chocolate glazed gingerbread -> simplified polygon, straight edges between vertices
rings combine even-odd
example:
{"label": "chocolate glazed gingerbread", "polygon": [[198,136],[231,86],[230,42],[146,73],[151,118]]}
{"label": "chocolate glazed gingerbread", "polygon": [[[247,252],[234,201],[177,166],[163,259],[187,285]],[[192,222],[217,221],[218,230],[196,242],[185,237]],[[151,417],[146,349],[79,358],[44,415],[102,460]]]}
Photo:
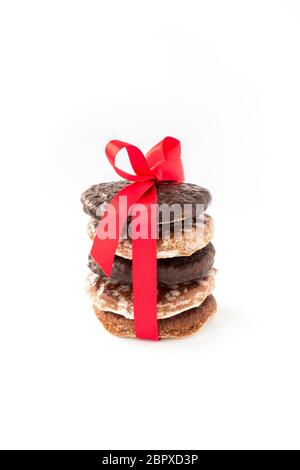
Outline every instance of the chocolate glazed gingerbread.
{"label": "chocolate glazed gingerbread", "polygon": [[[158,283],[166,286],[186,283],[204,277],[212,266],[214,261],[215,251],[214,247],[211,242],[207,246],[190,256],[169,258],[167,259],[158,259],[157,263]],[[125,284],[132,285],[132,262],[130,260],[116,256],[113,267],[111,278]],[[88,266],[96,274],[103,274],[101,269],[90,256]]]}
{"label": "chocolate glazed gingerbread", "polygon": [[[202,205],[202,213],[206,210],[211,201],[211,196],[208,190],[198,185],[186,183],[180,183],[168,181],[164,181],[156,184],[158,201],[158,205],[165,205],[166,211],[172,204],[180,204],[183,216],[179,219],[174,219],[174,214],[170,212],[170,224],[176,220],[193,219],[201,213],[201,209],[196,215],[196,204]],[[117,182],[110,182],[93,185],[82,194],[81,199],[84,211],[91,216],[99,220],[103,215],[110,200],[122,189],[129,184],[127,181],[119,181]],[[160,216],[165,212],[162,206]],[[129,216],[128,221],[131,221]]]}

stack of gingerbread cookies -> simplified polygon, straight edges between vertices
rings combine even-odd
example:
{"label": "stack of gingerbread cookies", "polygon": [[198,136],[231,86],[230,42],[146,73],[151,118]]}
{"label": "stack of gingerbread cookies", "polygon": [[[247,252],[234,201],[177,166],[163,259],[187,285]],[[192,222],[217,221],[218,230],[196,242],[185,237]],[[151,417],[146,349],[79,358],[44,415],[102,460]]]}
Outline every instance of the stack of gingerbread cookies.
{"label": "stack of gingerbread cookies", "polygon": [[[208,190],[195,184],[167,182],[157,183],[158,207],[162,207],[157,220],[158,227],[157,254],[157,278],[158,286],[157,309],[159,338],[179,338],[195,333],[216,310],[216,302],[212,294],[215,282],[215,270],[213,266],[215,250],[211,242],[213,235],[213,219],[205,212],[211,201],[211,196]],[[114,335],[125,337],[135,337],[132,285],[132,242],[129,235],[119,241],[111,277],[107,278],[101,269],[90,256],[89,261],[90,273],[87,280],[87,291],[92,301],[96,315],[107,330]],[[91,218],[88,224],[88,234],[92,241],[95,237],[98,223],[107,208],[109,201],[128,183],[128,181],[95,184],[82,194],[81,200],[84,210]],[[178,213],[169,211],[169,230],[165,230],[166,218],[163,213],[175,204],[182,209]],[[177,235],[181,230],[181,236]]]}

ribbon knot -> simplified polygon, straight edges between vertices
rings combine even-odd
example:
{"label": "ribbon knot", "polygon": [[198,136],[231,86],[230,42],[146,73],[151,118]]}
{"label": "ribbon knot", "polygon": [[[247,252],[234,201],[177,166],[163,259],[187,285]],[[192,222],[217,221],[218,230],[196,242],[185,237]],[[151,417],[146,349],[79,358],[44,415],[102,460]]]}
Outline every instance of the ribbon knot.
{"label": "ribbon knot", "polygon": [[[157,273],[156,240],[153,236],[154,230],[153,224],[156,219],[153,215],[153,211],[156,211],[157,199],[156,183],[163,181],[174,181],[179,182],[184,180],[184,173],[181,158],[180,141],[171,137],[166,137],[156,145],[144,156],[139,148],[131,144],[118,140],[112,140],[106,145],[105,152],[109,161],[118,175],[132,183],[124,187],[110,202],[115,211],[115,238],[101,238],[97,235],[102,233],[102,227],[103,219],[99,222],[97,231],[90,255],[109,277],[111,273],[115,254],[119,241],[119,236],[129,214],[137,203],[145,206],[146,210],[140,214],[147,224],[147,238],[132,238],[132,269],[135,331],[138,338],[158,340],[157,303]],[[117,153],[122,149],[126,149],[132,168],[135,174],[131,174],[118,168],[116,164]],[[121,196],[127,198],[128,213],[121,212],[119,203]]]}

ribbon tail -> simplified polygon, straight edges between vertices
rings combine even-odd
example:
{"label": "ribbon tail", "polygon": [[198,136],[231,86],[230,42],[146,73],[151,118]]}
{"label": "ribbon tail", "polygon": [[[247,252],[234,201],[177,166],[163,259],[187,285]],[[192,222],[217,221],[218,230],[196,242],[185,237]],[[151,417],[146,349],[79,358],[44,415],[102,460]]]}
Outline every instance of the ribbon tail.
{"label": "ribbon tail", "polygon": [[[156,213],[157,193],[154,184],[141,198],[138,202],[144,205],[145,210],[141,211],[139,216],[144,227],[146,226],[148,231],[146,238],[132,238],[132,249],[133,255],[132,264],[133,286],[134,310],[134,320],[136,337],[143,339],[159,340],[157,313],[157,265],[156,242],[156,232],[157,228]],[[142,219],[147,217],[147,221]]]}
{"label": "ribbon tail", "polygon": [[[153,184],[152,180],[143,182],[136,182],[124,187],[110,202],[108,209],[100,221],[98,225],[96,234],[91,251],[91,255],[95,262],[100,266],[107,276],[110,276],[112,269],[116,250],[118,245],[121,232],[128,216],[128,212],[131,206],[133,206]],[[104,239],[103,237],[104,227],[106,223],[106,218],[108,214],[110,210],[113,217],[114,233],[111,237],[109,233]]]}

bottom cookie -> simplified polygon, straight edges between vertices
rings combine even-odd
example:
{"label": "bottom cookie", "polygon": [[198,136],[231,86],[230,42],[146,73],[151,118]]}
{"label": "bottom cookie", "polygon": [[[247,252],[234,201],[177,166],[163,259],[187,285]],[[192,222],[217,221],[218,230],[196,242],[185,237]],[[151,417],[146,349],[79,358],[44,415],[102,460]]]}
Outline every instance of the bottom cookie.
{"label": "bottom cookie", "polygon": [[[213,295],[209,295],[201,305],[171,317],[164,319],[158,320],[159,338],[179,338],[187,336],[197,332],[210,316],[216,312],[217,306],[216,301]],[[100,310],[94,305],[93,307],[96,315],[106,329],[112,334],[123,337],[135,337],[134,321],[114,313]]]}

